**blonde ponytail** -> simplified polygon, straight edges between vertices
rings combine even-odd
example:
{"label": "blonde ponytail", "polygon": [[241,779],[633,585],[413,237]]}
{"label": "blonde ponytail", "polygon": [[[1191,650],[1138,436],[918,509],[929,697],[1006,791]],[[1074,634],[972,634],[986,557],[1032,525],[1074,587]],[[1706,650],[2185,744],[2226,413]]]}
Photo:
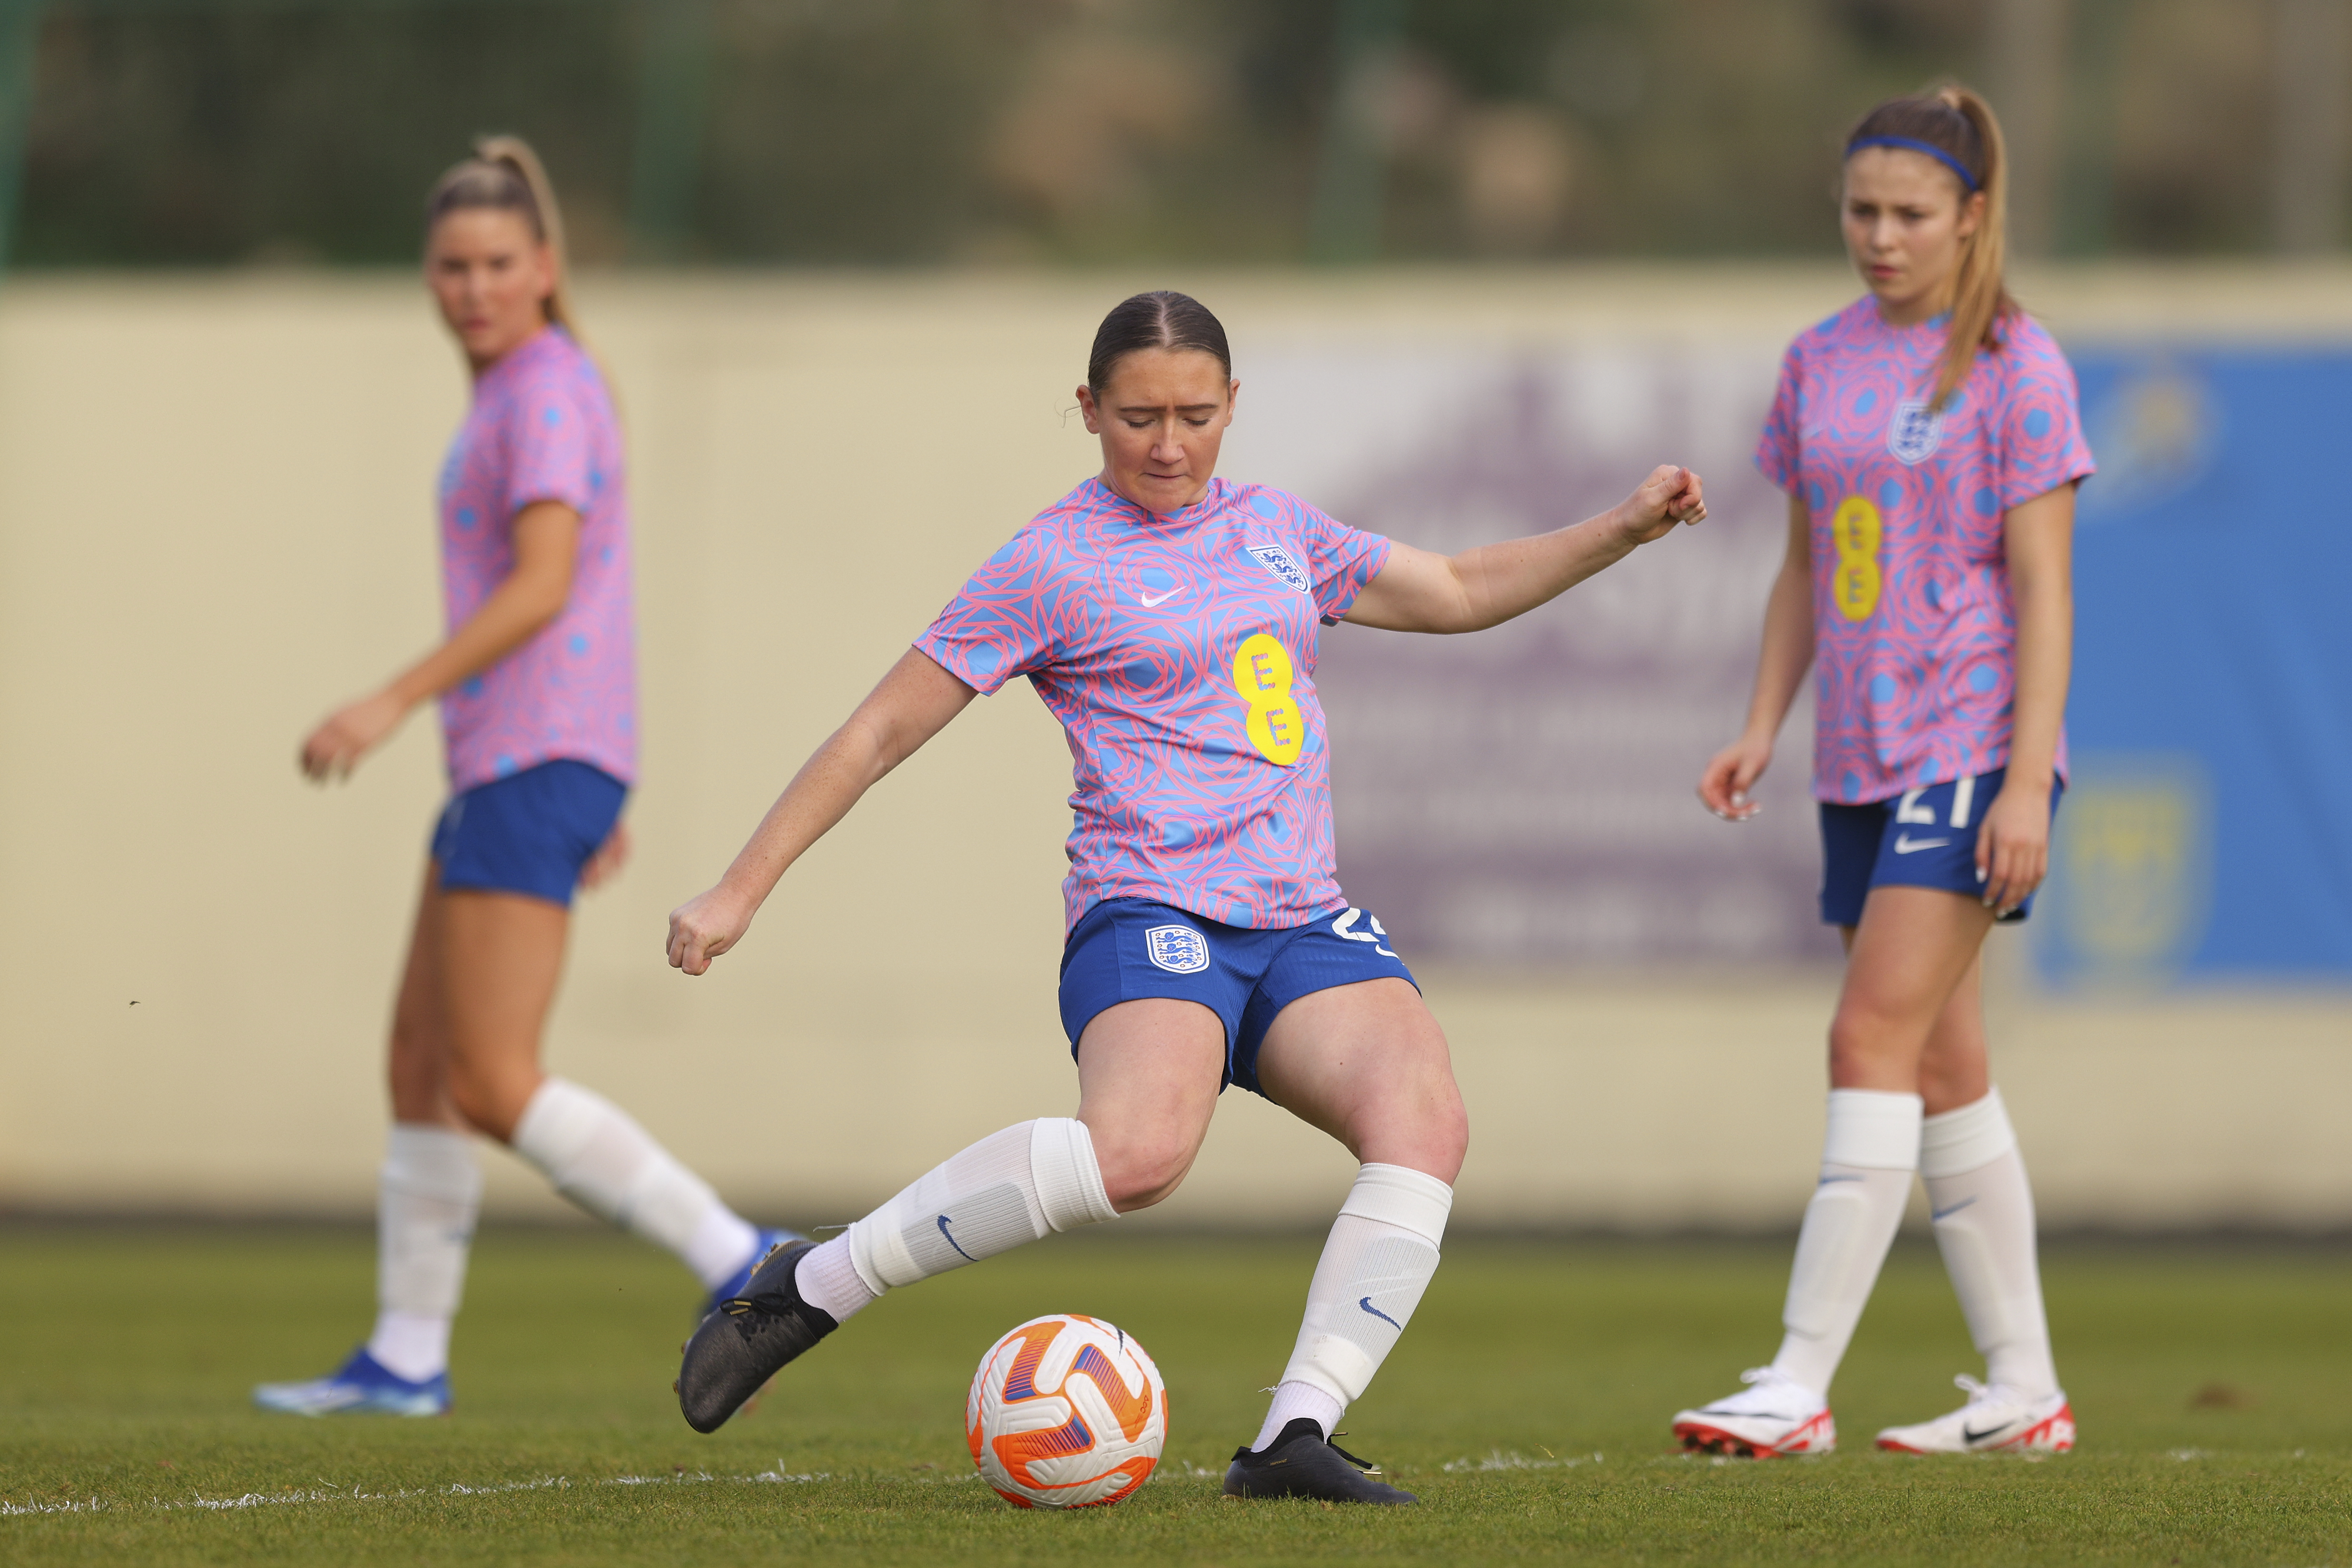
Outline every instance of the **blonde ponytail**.
{"label": "blonde ponytail", "polygon": [[2005,285],[2008,161],[2000,123],[1984,98],[1966,87],[1952,83],[1926,95],[1889,100],[1866,114],[1847,139],[1848,155],[1863,145],[1910,145],[1938,158],[1962,185],[1962,202],[1980,193],[1985,202],[1977,231],[1961,240],[1949,314],[1947,343],[1929,407],[1940,411],[1966,381],[1979,350],[1999,352],[2003,324],[2020,309]]}
{"label": "blonde ponytail", "polygon": [[425,204],[428,228],[447,212],[465,208],[486,207],[517,212],[528,223],[535,238],[547,246],[552,259],[553,285],[542,305],[548,320],[578,340],[582,338],[569,298],[569,266],[563,225],[554,189],[536,152],[522,138],[493,134],[477,139],[472,157],[452,167],[437,180]]}

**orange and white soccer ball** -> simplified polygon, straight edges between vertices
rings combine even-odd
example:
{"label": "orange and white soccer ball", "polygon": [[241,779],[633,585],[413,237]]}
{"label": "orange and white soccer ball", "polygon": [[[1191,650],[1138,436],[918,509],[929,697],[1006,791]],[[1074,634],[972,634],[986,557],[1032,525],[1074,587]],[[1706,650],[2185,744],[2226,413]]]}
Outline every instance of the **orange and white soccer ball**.
{"label": "orange and white soccer ball", "polygon": [[984,1480],[1015,1507],[1070,1508],[1115,1504],[1138,1491],[1156,1466],[1167,1435],[1168,1400],[1160,1374],[1140,1345],[1112,1324],[1082,1315],[1056,1314],[1032,1320],[1006,1333],[982,1358],[966,1406],[968,1445]]}

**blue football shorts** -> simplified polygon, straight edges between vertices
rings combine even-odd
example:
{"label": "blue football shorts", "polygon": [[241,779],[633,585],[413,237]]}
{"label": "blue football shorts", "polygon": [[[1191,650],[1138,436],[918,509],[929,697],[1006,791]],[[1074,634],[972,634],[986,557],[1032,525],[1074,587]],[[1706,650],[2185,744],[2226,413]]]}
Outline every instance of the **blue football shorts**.
{"label": "blue football shorts", "polygon": [[1163,904],[1132,899],[1102,901],[1086,914],[1068,937],[1061,967],[1059,1007],[1074,1057],[1084,1030],[1098,1013],[1120,1002],[1150,997],[1196,1001],[1215,1012],[1224,1026],[1228,1051],[1223,1082],[1263,1095],[1255,1067],[1266,1031],[1285,1007],[1310,993],[1366,980],[1391,977],[1419,986],[1401,957],[1391,948],[1379,920],[1354,906],[1295,927],[1257,929],[1224,925]]}
{"label": "blue football shorts", "polygon": [[444,808],[432,835],[429,853],[439,865],[442,889],[509,892],[570,906],[583,867],[610,837],[625,802],[628,787],[598,768],[573,760],[557,758],[456,794]]}
{"label": "blue football shorts", "polygon": [[[1924,886],[1980,897],[1984,885],[1978,874],[1974,855],[1983,812],[1998,795],[2006,774],[2004,768],[1972,778],[1916,789],[1886,800],[1858,805],[1822,803],[1819,810],[1825,864],[1820,903],[1823,923],[1843,926],[1858,925],[1869,889],[1884,885]],[[2033,902],[2030,895],[2016,910],[2000,917],[2003,923],[2022,922]],[[2053,820],[2063,788],[2063,780],[2054,780],[2050,802]]]}

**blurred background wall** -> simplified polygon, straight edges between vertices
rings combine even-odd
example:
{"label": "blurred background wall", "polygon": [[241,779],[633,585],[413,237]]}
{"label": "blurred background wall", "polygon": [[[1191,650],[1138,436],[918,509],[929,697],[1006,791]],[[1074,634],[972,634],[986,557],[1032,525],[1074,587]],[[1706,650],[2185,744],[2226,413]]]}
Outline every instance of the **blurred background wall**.
{"label": "blurred background wall", "polygon": [[[2016,149],[2022,294],[2075,355],[2103,471],[2084,502],[2077,777],[2042,916],[1992,943],[1997,1061],[2054,1223],[2134,1228],[2352,1225],[2352,836],[2333,800],[2352,761],[2352,528],[2330,485],[2352,403],[2352,273],[2343,266],[2352,37],[2337,0],[1297,1],[1162,10],[1118,0],[683,0],[0,1],[0,1209],[362,1213],[381,1145],[380,1041],[440,773],[428,715],[341,790],[300,786],[290,758],[304,727],[426,645],[438,627],[429,486],[466,390],[408,266],[422,189],[478,131],[519,129],[548,152],[587,263],[586,324],[618,379],[635,465],[648,752],[628,876],[583,905],[550,1063],[622,1099],[750,1209],[801,1221],[843,1220],[970,1136],[1074,1099],[1053,1003],[1067,752],[1025,685],[977,706],[797,870],[744,950],[695,983],[660,967],[663,914],[714,877],[784,778],[994,544],[1094,465],[1069,394],[1100,311],[1134,287],[1186,287],[1225,316],[1246,387],[1226,471],[1288,486],[1366,528],[1450,548],[1597,510],[1662,459],[1707,473],[1716,516],[1512,629],[1445,643],[1337,630],[1325,644],[1344,878],[1401,935],[1452,1038],[1477,1131],[1461,1213],[1488,1224],[1771,1227],[1790,1224],[1811,1183],[1835,956],[1809,913],[1814,862],[1798,716],[1757,825],[1727,830],[1689,800],[1696,767],[1738,721],[1781,519],[1747,458],[1781,345],[1856,291],[1836,257],[1830,185],[1842,129],[1874,100],[1949,72],[1992,90]],[[1210,1225],[1276,1185],[1303,1218],[1327,1211],[1349,1176],[1344,1154],[1236,1094],[1169,1220]],[[492,1204],[510,1215],[559,1213],[534,1178],[499,1161]]]}

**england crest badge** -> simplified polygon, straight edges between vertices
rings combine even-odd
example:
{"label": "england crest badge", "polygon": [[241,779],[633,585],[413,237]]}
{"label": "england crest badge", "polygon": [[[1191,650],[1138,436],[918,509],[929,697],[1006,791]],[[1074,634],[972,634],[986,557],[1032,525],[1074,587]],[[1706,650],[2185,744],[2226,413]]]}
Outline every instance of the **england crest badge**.
{"label": "england crest badge", "polygon": [[1906,465],[1916,466],[1931,457],[1939,447],[1943,423],[1943,413],[1930,412],[1925,400],[1912,399],[1898,402],[1887,431],[1887,444],[1891,454]]}
{"label": "england crest badge", "polygon": [[1204,936],[1192,927],[1172,925],[1149,928],[1145,934],[1148,956],[1154,966],[1176,974],[1197,973],[1206,969],[1210,962],[1209,947]]}
{"label": "england crest badge", "polygon": [[1280,545],[1246,546],[1248,552],[1278,579],[1301,594],[1308,593],[1310,590],[1308,579],[1287,552]]}

